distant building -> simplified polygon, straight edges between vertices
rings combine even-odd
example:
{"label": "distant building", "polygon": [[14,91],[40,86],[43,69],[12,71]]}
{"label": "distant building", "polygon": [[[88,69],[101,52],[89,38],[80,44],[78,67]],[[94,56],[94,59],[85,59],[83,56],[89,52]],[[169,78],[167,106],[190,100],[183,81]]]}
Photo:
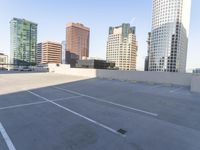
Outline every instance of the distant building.
{"label": "distant building", "polygon": [[66,64],[66,41],[62,41],[61,46],[62,44],[62,51],[61,55],[62,61],[61,62],[62,64]]}
{"label": "distant building", "polygon": [[42,60],[42,64],[55,63],[61,63],[61,57],[62,45],[59,43],[57,43],[48,41],[43,43],[42,44],[42,55],[43,53]]}
{"label": "distant building", "polygon": [[151,44],[149,60],[149,71],[170,72],[185,72],[186,69],[187,50],[188,46],[189,24],[190,20],[191,0],[153,0],[152,30],[151,33]]}
{"label": "distant building", "polygon": [[0,64],[8,64],[8,56],[2,53],[0,53]]}
{"label": "distant building", "polygon": [[193,74],[200,74],[200,68],[195,69],[193,70]]}
{"label": "distant building", "polygon": [[66,48],[68,52],[74,55],[76,55],[77,58],[81,60],[82,58],[89,57],[89,45],[90,29],[82,24],[78,23],[68,23],[66,29]]}
{"label": "distant building", "polygon": [[123,24],[120,26],[114,27],[110,27],[109,30],[109,34],[107,44],[107,48],[106,59],[109,61],[114,62],[116,67],[117,67],[121,70],[136,70],[136,66],[137,48],[138,48],[137,45],[135,30],[136,30],[135,27],[131,27],[130,24]]}
{"label": "distant building", "polygon": [[37,45],[36,52],[36,63],[37,65],[42,64],[42,54],[43,56],[42,52],[43,54],[42,49],[42,43],[38,43]]}
{"label": "distant building", "polygon": [[8,69],[8,56],[2,53],[0,53],[0,70]]}
{"label": "distant building", "polygon": [[114,69],[115,65],[115,63],[104,61],[106,60],[97,60],[94,59],[90,60],[79,60],[77,61],[76,68],[87,68],[102,69]]}
{"label": "distant building", "polygon": [[151,38],[151,32],[149,32],[148,35],[148,40],[147,41],[148,47],[147,50],[148,48],[146,59],[145,57],[145,62],[144,71],[149,71],[149,54],[150,50]]}
{"label": "distant building", "polygon": [[26,20],[24,19],[13,18],[10,22],[10,40],[11,54],[10,52],[11,60],[11,64],[20,65],[35,65],[36,63],[36,54],[37,36],[37,24]]}

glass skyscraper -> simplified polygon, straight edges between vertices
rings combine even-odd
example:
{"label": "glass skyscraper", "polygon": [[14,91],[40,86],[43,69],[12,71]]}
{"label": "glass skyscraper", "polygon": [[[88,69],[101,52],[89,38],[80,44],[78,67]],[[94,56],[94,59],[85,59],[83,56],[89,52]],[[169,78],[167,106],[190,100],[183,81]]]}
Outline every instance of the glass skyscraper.
{"label": "glass skyscraper", "polygon": [[189,26],[190,18],[191,0],[153,0],[153,11],[152,26],[151,39],[149,57],[149,71],[173,72],[185,72],[186,70],[187,50],[188,44]]}
{"label": "glass skyscraper", "polygon": [[11,54],[10,52],[11,60],[10,64],[21,65],[35,65],[36,63],[36,55],[37,37],[37,24],[26,20],[24,19],[13,18],[10,22],[10,42]]}

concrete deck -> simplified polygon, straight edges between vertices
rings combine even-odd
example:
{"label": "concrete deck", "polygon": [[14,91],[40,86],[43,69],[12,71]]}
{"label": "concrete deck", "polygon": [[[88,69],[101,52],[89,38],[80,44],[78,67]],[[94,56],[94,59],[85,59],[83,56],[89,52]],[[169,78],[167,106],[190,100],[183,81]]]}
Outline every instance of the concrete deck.
{"label": "concrete deck", "polygon": [[[156,85],[152,84],[124,82],[115,80],[93,79],[82,77],[71,76],[48,73],[22,73],[18,74],[0,74],[0,150],[200,150],[200,95],[191,93],[189,87]],[[123,135],[117,131],[121,128],[127,132]]]}

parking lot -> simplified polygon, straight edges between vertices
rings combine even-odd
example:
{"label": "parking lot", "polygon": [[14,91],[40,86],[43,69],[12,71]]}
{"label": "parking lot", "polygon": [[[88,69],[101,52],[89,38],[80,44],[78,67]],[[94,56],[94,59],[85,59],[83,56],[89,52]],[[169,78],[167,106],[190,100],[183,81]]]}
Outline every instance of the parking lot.
{"label": "parking lot", "polygon": [[15,73],[11,74],[0,74],[0,150],[200,150],[200,94],[191,93],[189,87],[160,85],[143,83],[129,82],[114,80],[99,79],[95,78],[91,79],[83,77],[69,76],[50,73]]}

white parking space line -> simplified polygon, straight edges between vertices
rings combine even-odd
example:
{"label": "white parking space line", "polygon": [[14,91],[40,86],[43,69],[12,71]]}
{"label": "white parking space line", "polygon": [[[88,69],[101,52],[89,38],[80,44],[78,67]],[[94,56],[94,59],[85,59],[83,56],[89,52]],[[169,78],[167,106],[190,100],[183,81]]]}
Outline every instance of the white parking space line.
{"label": "white parking space line", "polygon": [[5,129],[1,123],[0,121],[0,133],[2,134],[3,138],[5,141],[9,150],[16,150],[16,149],[12,142]]}
{"label": "white parking space line", "polygon": [[68,108],[56,103],[56,102],[50,100],[31,91],[26,91],[33,95],[42,99],[52,104],[53,104],[58,107],[75,115],[80,117],[81,118],[82,118],[92,123],[105,129],[115,134],[119,135],[123,137],[127,137],[126,136],[121,134],[114,129],[113,130],[110,126],[109,128],[108,126],[101,123],[85,116]]}
{"label": "white parking space line", "polygon": [[[28,106],[36,105],[40,104],[47,103],[47,101],[42,101],[38,102],[24,104],[14,105],[5,107],[1,107],[0,110],[10,109],[23,107]],[[72,97],[63,98],[52,100],[50,100],[55,102],[58,101],[69,100],[70,99],[82,97],[83,96],[70,96]]]}
{"label": "white parking space line", "polygon": [[172,90],[170,90],[170,93],[174,93],[179,91],[183,89],[184,89],[184,87],[180,87]]}
{"label": "white parking space line", "polygon": [[149,115],[156,117],[158,116],[158,114],[150,112],[135,108],[127,106],[112,102],[99,98],[98,98],[91,96],[87,95],[77,92],[65,89],[64,88],[54,87],[55,88],[59,90],[65,91],[69,93],[75,94],[85,97],[92,99],[96,101],[97,101],[113,105],[115,106],[124,108],[135,111]]}
{"label": "white parking space line", "polygon": [[56,102],[57,101],[61,101],[71,99],[82,97],[83,96],[73,96],[69,97],[63,98],[54,99],[50,100]]}

